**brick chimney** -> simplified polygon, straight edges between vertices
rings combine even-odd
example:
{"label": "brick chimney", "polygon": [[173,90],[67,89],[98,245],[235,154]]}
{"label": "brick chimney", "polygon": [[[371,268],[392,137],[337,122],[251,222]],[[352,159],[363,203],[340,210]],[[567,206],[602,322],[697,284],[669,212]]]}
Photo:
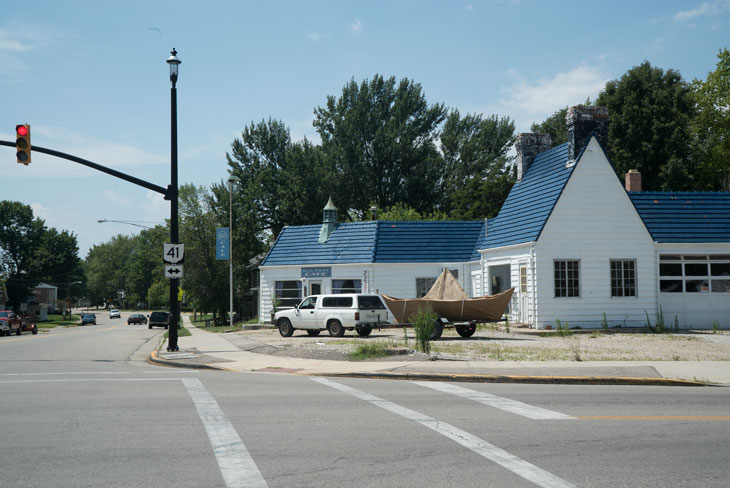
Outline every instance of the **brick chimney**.
{"label": "brick chimney", "polygon": [[609,114],[607,107],[578,105],[568,109],[566,116],[566,121],[568,134],[569,150],[569,161],[574,162],[589,141],[589,137],[592,133],[604,148],[607,147]]}
{"label": "brick chimney", "polygon": [[625,187],[627,192],[638,192],[642,191],[642,186],[641,173],[635,169],[631,169],[628,173],[625,174]]}
{"label": "brick chimney", "polygon": [[550,135],[545,133],[519,133],[515,142],[515,148],[517,155],[516,163],[517,167],[517,180],[520,181],[526,173],[533,161],[536,155],[550,148],[552,144]]}

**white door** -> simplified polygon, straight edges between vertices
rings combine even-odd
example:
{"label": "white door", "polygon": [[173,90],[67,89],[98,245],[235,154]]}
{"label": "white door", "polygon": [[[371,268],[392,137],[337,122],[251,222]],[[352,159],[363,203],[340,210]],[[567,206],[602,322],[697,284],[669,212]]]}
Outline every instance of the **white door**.
{"label": "white door", "polygon": [[529,323],[529,305],[528,292],[527,269],[527,265],[520,265],[519,270],[519,321],[522,323]]}
{"label": "white door", "polygon": [[481,283],[481,269],[476,271],[472,271],[471,275],[472,279],[472,297],[479,297],[483,296],[482,288]]}
{"label": "white door", "polygon": [[320,281],[310,281],[309,284],[309,295],[318,295],[322,294],[322,282]]}

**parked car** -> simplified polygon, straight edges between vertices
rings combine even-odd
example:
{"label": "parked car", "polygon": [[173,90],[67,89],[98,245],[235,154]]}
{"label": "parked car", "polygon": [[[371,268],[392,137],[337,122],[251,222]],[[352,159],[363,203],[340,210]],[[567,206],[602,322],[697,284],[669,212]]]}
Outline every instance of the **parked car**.
{"label": "parked car", "polygon": [[323,330],[328,330],[331,336],[341,337],[346,330],[355,330],[359,336],[365,337],[369,335],[374,327],[389,323],[387,309],[379,295],[369,294],[336,294],[332,295],[313,295],[308,297],[293,309],[281,310],[274,315],[274,321],[282,337],[288,337],[292,335],[295,329],[305,329],[310,336],[316,336]]}
{"label": "parked car", "polygon": [[136,313],[129,316],[127,321],[128,325],[133,324],[147,324],[147,319],[144,314]]}
{"label": "parked car", "polygon": [[81,315],[81,326],[89,324],[96,325],[96,315],[92,313],[85,313]]}
{"label": "parked car", "polygon": [[[35,335],[38,331],[34,314],[30,314],[18,315],[9,310],[1,310],[0,315],[0,331],[9,335],[14,332],[18,335],[25,331],[29,331]],[[7,326],[8,332],[4,331]]]}
{"label": "parked car", "polygon": [[111,309],[109,313],[109,317],[110,319],[117,318],[121,318],[121,314],[119,310],[117,309]]}
{"label": "parked car", "polygon": [[148,328],[152,330],[152,326],[168,328],[170,323],[170,313],[157,311],[158,312],[152,312],[149,317]]}

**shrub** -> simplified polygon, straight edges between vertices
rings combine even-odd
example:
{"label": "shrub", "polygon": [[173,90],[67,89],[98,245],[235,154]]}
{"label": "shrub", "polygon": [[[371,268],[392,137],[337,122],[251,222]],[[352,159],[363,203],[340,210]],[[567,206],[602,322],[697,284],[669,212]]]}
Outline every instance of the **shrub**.
{"label": "shrub", "polygon": [[435,330],[435,324],[438,319],[438,315],[428,306],[411,316],[409,319],[414,328],[416,336],[416,350],[426,353],[430,353],[431,348],[429,342]]}

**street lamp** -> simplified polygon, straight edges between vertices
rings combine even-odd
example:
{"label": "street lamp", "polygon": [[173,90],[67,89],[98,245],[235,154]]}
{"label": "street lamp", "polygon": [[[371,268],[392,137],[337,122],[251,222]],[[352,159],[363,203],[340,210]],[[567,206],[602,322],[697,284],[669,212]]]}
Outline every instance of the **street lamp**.
{"label": "street lamp", "polygon": [[[69,282],[67,288],[66,306],[67,312],[68,310],[69,319],[71,318],[70,299],[70,293],[71,287],[75,284],[79,284],[83,282],[81,281],[72,281],[74,282]],[[64,316],[65,318],[65,313]]]}
{"label": "street lamp", "polygon": [[108,219],[98,219],[96,223],[120,223],[140,227],[150,229],[154,228],[147,225],[141,225],[148,223],[154,223],[156,222],[133,221],[118,220]]}
{"label": "street lamp", "polygon": [[232,251],[233,247],[232,242],[233,234],[232,203],[232,193],[233,183],[240,183],[240,178],[230,173],[228,180],[229,186],[229,281],[230,285],[229,292],[230,303],[229,301],[230,319],[230,325],[233,326],[233,255]]}
{"label": "street lamp", "polygon": [[[178,77],[178,69],[181,62],[176,56],[177,52],[173,46],[171,56],[165,61],[169,64],[171,87],[171,183],[166,196],[171,202],[171,244],[179,244],[178,221],[178,197],[177,122],[176,84]],[[169,333],[168,351],[178,351],[178,327],[180,314],[177,293],[179,285],[179,278],[171,278],[170,283],[170,306],[172,315]]]}

